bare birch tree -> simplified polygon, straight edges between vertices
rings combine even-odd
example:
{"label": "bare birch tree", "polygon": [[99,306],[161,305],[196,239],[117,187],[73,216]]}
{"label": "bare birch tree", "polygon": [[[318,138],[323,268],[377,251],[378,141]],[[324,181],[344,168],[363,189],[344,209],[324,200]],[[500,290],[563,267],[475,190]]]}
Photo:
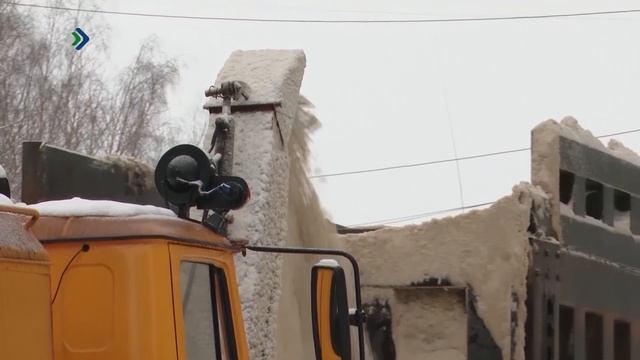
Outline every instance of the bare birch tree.
{"label": "bare birch tree", "polygon": [[[92,155],[124,155],[147,161],[154,159],[164,148],[163,114],[167,111],[167,95],[169,87],[177,81],[180,73],[174,60],[160,60],[156,42],[151,39],[142,44],[132,63],[121,72],[113,85],[105,78],[102,59],[106,57],[107,46],[92,39],[90,52],[86,48],[80,53],[70,46],[71,39],[68,24],[89,23],[84,15],[60,11],[51,11],[46,17],[38,16],[19,10],[15,5],[0,2],[0,159],[15,187],[19,180],[22,141],[38,140]],[[94,30],[101,26],[98,18],[90,21]]]}

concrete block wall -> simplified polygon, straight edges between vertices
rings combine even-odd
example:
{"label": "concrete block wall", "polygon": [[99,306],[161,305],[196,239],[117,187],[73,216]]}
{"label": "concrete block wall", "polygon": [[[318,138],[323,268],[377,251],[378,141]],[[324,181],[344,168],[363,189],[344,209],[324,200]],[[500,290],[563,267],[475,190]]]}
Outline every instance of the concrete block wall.
{"label": "concrete block wall", "polygon": [[[623,192],[631,199],[630,218],[630,225],[635,228],[640,222],[640,208],[632,206],[640,197],[640,164],[635,164],[625,159],[591,147],[563,136],[559,134],[560,148],[559,147],[560,169],[573,174],[575,178],[572,199],[578,200],[573,202],[573,208],[574,213],[582,215],[586,214],[586,185],[587,181],[598,183],[603,186],[602,213],[602,222],[614,228],[615,206],[615,192]],[[635,233],[640,236],[640,231]]]}
{"label": "concrete block wall", "polygon": [[632,266],[640,266],[640,247],[635,245],[640,238],[640,157],[617,142],[613,142],[607,147],[586,130],[582,129],[574,118],[565,118],[561,122],[545,121],[532,130],[532,183],[546,190],[551,196],[552,221],[557,240],[586,253],[604,257],[613,261]]}

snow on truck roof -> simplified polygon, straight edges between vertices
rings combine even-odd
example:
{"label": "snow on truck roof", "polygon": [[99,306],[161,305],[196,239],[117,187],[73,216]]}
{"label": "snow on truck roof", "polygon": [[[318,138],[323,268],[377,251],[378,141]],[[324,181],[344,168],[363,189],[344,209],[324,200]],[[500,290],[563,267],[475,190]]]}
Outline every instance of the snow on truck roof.
{"label": "snow on truck roof", "polygon": [[[139,205],[106,200],[89,200],[78,198],[50,201],[27,206],[39,211],[40,217],[30,229],[38,240],[44,242],[81,240],[114,240],[130,238],[159,238],[236,251],[241,250],[227,239],[216,234],[198,223],[179,218],[171,211],[167,209],[148,205]],[[3,223],[4,218],[0,218],[0,229],[3,229]]]}
{"label": "snow on truck roof", "polygon": [[175,217],[177,216],[169,209],[148,205],[142,205],[106,200],[89,200],[76,197],[70,199],[43,202],[29,206],[38,210],[41,216],[66,217],[82,217],[87,216],[110,217],[125,217],[145,215],[153,215]]}
{"label": "snow on truck roof", "polygon": [[4,195],[2,194],[0,194],[0,205],[4,204],[5,205],[13,205],[13,201]]}

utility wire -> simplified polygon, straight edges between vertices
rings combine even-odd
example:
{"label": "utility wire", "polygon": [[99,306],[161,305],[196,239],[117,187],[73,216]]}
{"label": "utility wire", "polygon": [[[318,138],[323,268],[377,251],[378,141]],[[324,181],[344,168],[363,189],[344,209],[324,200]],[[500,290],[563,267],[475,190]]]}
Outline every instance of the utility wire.
{"label": "utility wire", "polygon": [[118,11],[90,9],[43,5],[27,3],[6,2],[6,4],[25,7],[56,10],[85,12],[90,13],[144,17],[196,20],[228,21],[239,22],[288,23],[309,23],[338,24],[361,23],[379,23],[383,24],[396,23],[427,23],[450,22],[474,22],[497,21],[562,18],[605,15],[620,14],[639,13],[640,9],[632,9],[568,13],[512,16],[441,18],[401,19],[376,19],[372,20],[362,19],[341,20],[337,19],[296,19],[274,18],[230,17],[199,16],[191,15],[176,15],[155,13]]}
{"label": "utility wire", "polygon": [[371,225],[381,225],[401,222],[413,220],[429,216],[458,211],[490,205],[496,203],[495,202],[489,202],[472,205],[441,210],[429,212],[420,213],[401,217],[391,218],[375,221],[368,222],[349,225],[346,227],[355,227]]}
{"label": "utility wire", "polygon": [[435,52],[437,53],[436,60],[440,76],[440,83],[442,92],[442,96],[445,110],[449,126],[451,142],[452,142],[453,154],[456,159],[455,163],[460,203],[463,213],[465,206],[464,195],[462,177],[460,167],[460,161],[458,157],[458,154],[453,121],[449,105],[448,97],[448,93],[446,85],[444,78],[444,72],[442,68],[441,63],[440,52]]}
{"label": "utility wire", "polygon": [[[358,170],[314,175],[313,175],[308,178],[323,178],[364,173],[385,171],[406,168],[425,166],[444,163],[487,157],[527,151],[531,149],[529,146],[525,148],[521,148],[473,155],[432,161],[415,163],[391,166]],[[597,138],[602,138],[633,133],[640,132],[640,128],[636,129],[608,134],[597,136]]]}
{"label": "utility wire", "polygon": [[[440,210],[428,212],[419,213],[400,217],[390,218],[367,222],[349,225],[346,227],[353,227],[377,225],[383,225],[414,220],[430,216],[457,211],[463,211],[467,209],[495,204],[495,201],[491,202],[488,202],[472,205]],[[640,129],[634,129],[632,130],[624,131],[613,133],[597,136],[597,138],[602,138],[633,133],[640,132]],[[511,152],[530,150],[530,148],[524,149],[517,149],[487,154],[476,155],[475,157],[489,156],[503,154]],[[440,162],[449,161],[455,161],[455,159],[438,161]],[[464,157],[457,160],[465,159]],[[474,157],[466,157],[470,159]]]}

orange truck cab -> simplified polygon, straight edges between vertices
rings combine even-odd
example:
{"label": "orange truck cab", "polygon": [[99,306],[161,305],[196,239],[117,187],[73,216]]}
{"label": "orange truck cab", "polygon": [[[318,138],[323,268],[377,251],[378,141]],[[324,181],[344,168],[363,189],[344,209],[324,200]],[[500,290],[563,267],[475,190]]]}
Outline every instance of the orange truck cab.
{"label": "orange truck cab", "polygon": [[[340,251],[316,249],[266,248],[235,244],[199,223],[170,216],[137,214],[132,216],[95,216],[77,207],[79,198],[55,202],[69,213],[40,216],[38,210],[25,206],[0,205],[0,359],[43,360],[158,359],[162,360],[233,359],[249,359],[234,264],[234,254],[248,250],[293,253],[323,253],[340,256]],[[352,359],[348,327],[354,323],[347,307],[344,273],[337,263],[324,261],[313,267],[311,280],[313,332],[317,359]],[[87,202],[98,207],[115,202]]]}
{"label": "orange truck cab", "polygon": [[75,217],[55,217],[43,216],[33,227],[33,231],[51,257],[51,277],[53,324],[53,348],[56,359],[74,360],[85,359],[163,359],[247,359],[248,355],[234,266],[233,255],[240,250],[226,239],[193,222],[173,217],[153,215],[122,217],[91,216]]}
{"label": "orange truck cab", "polygon": [[28,230],[39,215],[36,210],[9,205],[0,205],[0,359],[41,360],[52,360],[52,332],[51,325],[49,257],[43,247]]}

